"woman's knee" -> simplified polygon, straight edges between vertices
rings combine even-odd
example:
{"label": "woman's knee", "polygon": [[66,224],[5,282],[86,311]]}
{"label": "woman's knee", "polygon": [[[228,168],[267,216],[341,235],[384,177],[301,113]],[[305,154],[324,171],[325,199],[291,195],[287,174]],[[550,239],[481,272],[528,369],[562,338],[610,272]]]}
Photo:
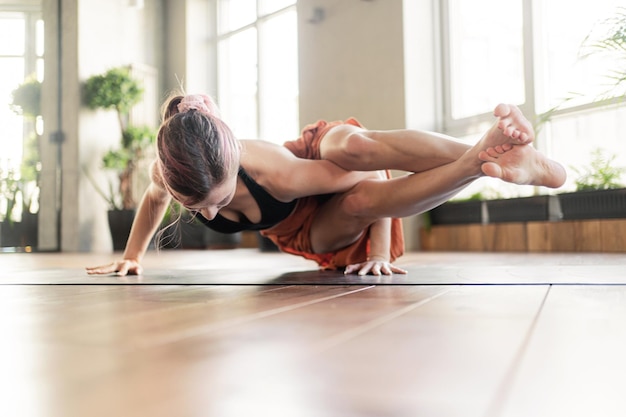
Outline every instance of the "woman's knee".
{"label": "woman's knee", "polygon": [[362,164],[370,164],[372,161],[377,151],[376,148],[377,143],[365,135],[361,132],[354,132],[346,136],[343,150],[347,156],[355,160],[357,160]]}
{"label": "woman's knee", "polygon": [[360,170],[371,163],[376,152],[376,143],[359,131],[351,131],[341,136],[334,140],[325,157],[330,160],[347,169]]}

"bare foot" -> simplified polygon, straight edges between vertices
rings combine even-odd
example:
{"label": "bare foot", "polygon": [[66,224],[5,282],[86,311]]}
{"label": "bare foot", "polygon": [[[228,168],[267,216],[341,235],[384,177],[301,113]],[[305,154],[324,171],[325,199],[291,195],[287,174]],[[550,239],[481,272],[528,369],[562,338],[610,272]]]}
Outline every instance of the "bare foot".
{"label": "bare foot", "polygon": [[531,124],[525,117],[521,111],[517,106],[506,104],[499,104],[494,110],[494,114],[498,119],[492,127],[481,139],[476,146],[479,151],[483,151],[488,148],[506,144],[518,145],[531,143],[534,139],[534,131]]}
{"label": "bare foot", "polygon": [[566,171],[559,163],[546,157],[531,146],[529,145],[520,145],[504,144],[488,148],[486,150],[479,153],[479,158],[484,162],[481,167],[484,174],[491,177],[499,178],[507,182],[524,185],[531,185],[544,186],[552,188],[557,188],[563,185],[566,179]]}

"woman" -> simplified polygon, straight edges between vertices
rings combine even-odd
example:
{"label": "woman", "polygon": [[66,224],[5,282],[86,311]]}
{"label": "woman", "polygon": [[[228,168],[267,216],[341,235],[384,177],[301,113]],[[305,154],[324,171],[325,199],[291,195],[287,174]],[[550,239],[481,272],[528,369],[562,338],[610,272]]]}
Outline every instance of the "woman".
{"label": "woman", "polygon": [[[346,273],[385,275],[406,272],[391,263],[403,254],[403,241],[399,218],[424,212],[443,203],[476,179],[486,175],[517,184],[528,184],[557,188],[565,182],[566,174],[562,166],[539,153],[530,144],[534,139],[533,127],[516,106],[501,104],[493,110],[497,121],[475,146],[471,147],[440,135],[416,130],[368,131],[353,119],[330,123],[321,121],[304,129],[300,138],[281,146],[258,140],[237,140],[220,117],[218,109],[210,98],[204,95],[175,96],[166,103],[163,120],[157,136],[157,158],[151,166],[151,182],[143,197],[122,259],[107,265],[87,268],[88,274],[142,274],[141,260],[172,198],[194,213],[209,227],[222,232],[260,230],[284,251],[315,260],[322,268],[345,269]],[[387,169],[406,171],[407,175],[390,179]]]}

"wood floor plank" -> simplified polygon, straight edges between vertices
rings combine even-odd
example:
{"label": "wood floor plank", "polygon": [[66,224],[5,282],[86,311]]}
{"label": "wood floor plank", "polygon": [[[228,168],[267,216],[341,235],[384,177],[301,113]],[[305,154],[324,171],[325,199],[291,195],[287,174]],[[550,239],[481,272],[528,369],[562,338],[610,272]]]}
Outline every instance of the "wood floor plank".
{"label": "wood floor plank", "polygon": [[[3,369],[9,370],[1,376],[2,387],[12,387],[5,391],[12,398],[25,398],[38,386],[40,401],[47,413],[38,415],[79,416],[112,415],[138,416],[179,415],[171,409],[165,414],[159,410],[144,414],[145,409],[159,403],[149,397],[160,394],[164,398],[171,398],[171,392],[179,383],[186,384],[185,375],[195,369],[196,351],[219,360],[227,341],[216,338],[217,343],[207,344],[196,339],[198,335],[207,335],[243,325],[255,330],[254,322],[276,315],[287,315],[293,310],[333,300],[347,294],[356,293],[370,287],[249,287],[155,287],[121,286],[107,287],[102,291],[94,291],[94,286],[86,286],[90,291],[84,294],[82,286],[24,287],[0,287],[0,292],[35,292],[10,305],[13,315],[4,315],[0,321],[0,332],[11,341],[3,344]],[[14,404],[8,400],[6,407],[0,402],[0,415],[24,415],[16,412],[4,413]],[[170,405],[175,408],[185,405],[185,395],[181,392]],[[181,340],[186,342],[180,351],[171,347]],[[54,399],[57,411],[50,415],[55,408],[46,399]],[[152,347],[158,354],[147,355]],[[203,386],[203,378],[196,381]],[[136,384],[128,387],[126,381]]]}
{"label": "wood floor plank", "polygon": [[[625,349],[626,286],[475,285],[488,278],[492,284],[536,281],[554,275],[596,282],[606,276],[617,278],[624,275],[624,254],[528,254],[412,253],[400,261],[417,279],[449,284],[445,285],[362,285],[135,285],[0,285],[0,385],[0,415],[43,417],[95,417],[117,415],[128,417],[234,417],[256,415],[312,417],[414,416],[483,417],[586,415],[614,416],[626,407],[621,397],[622,375],[626,375],[626,360],[619,356]],[[154,267],[183,271],[218,273],[244,259],[266,269],[297,270],[304,265],[290,262],[287,255],[253,258],[250,251],[230,252],[214,266],[202,251],[152,259]],[[61,267],[63,259],[34,255],[31,273]],[[14,271],[28,273],[28,257],[9,262]],[[70,267],[85,263],[85,257],[74,256]],[[238,268],[242,274],[260,273],[253,268]],[[451,285],[460,279],[474,285]]]}
{"label": "wood floor plank", "polygon": [[[313,361],[310,365],[317,373],[317,396],[327,401],[330,410],[358,410],[357,415],[436,416],[483,416],[504,378],[522,343],[545,294],[546,287],[517,288],[495,287],[461,287],[435,300],[343,345],[330,350]],[[341,392],[333,391],[332,386],[343,386]]]}
{"label": "wood floor plank", "polygon": [[[435,294],[449,290],[445,288],[410,287],[379,287],[357,292],[264,318],[260,320],[212,332],[131,353],[126,356],[128,368],[119,370],[100,383],[100,388],[85,396],[83,406],[101,402],[103,398],[119,389],[144,392],[151,384],[153,390],[164,390],[163,383],[171,390],[170,378],[179,382],[171,395],[160,400],[158,407],[145,409],[155,404],[136,403],[132,398],[120,408],[139,408],[147,415],[171,415],[185,407],[191,407],[184,415],[208,415],[194,412],[199,404],[211,404],[212,415],[220,416],[259,415],[259,410],[263,410],[263,415],[307,415],[307,409],[316,413],[311,415],[328,416],[334,413],[316,399],[308,395],[316,371],[309,369],[309,358],[319,355],[320,341],[330,340],[366,323],[377,320],[382,316],[431,298]],[[162,381],[162,375],[167,375],[167,381]],[[108,412],[120,411],[110,407]]]}
{"label": "wood floor plank", "polygon": [[626,328],[624,321],[626,317],[626,287],[602,287],[576,286],[572,287],[553,287],[547,299],[526,353],[522,359],[517,377],[512,383],[507,397],[502,399],[501,411],[493,414],[504,417],[525,416],[541,417],[564,416],[572,417],[593,415],[606,417],[623,416],[626,411],[626,398],[623,393],[626,376]]}
{"label": "wood floor plank", "polygon": [[[137,305],[144,305],[145,297],[138,296],[142,288],[126,287],[134,293],[123,295],[124,287],[120,287],[118,298],[110,298],[110,291],[104,292],[100,304],[110,304],[110,308],[100,310],[92,296],[83,300],[94,307],[92,314],[55,314],[50,321],[40,320],[26,329],[30,337],[13,333],[16,350],[27,345],[31,347],[30,356],[39,359],[31,362],[23,380],[45,381],[43,389],[49,398],[62,399],[57,414],[66,416],[101,415],[177,415],[181,408],[190,407],[188,415],[227,415],[200,413],[209,387],[213,403],[227,408],[233,405],[228,402],[219,403],[222,396],[243,389],[248,392],[270,380],[270,388],[282,383],[272,375],[281,373],[282,365],[291,358],[301,362],[303,352],[309,352],[312,345],[416,301],[426,298],[434,291],[424,287],[404,288],[383,288],[376,294],[353,288],[319,288],[295,287],[250,294],[250,287],[245,287],[240,297],[227,297],[210,308],[200,301],[204,297],[195,295],[195,301],[186,300],[191,295],[187,290],[184,297],[176,297],[176,288],[166,287],[167,295],[160,300],[174,300],[180,309],[165,305],[160,309],[153,309],[137,321]],[[235,303],[249,304],[250,310],[245,309],[243,317],[249,317],[249,311],[274,312],[219,328],[210,324],[243,312]],[[135,343],[141,333],[150,340],[155,331],[165,343]],[[170,316],[179,314],[179,309],[188,320],[171,320]],[[70,287],[60,287],[64,297],[69,297]],[[282,290],[296,291],[291,297],[281,294]],[[55,287],[38,287],[41,292],[49,292]],[[42,294],[40,301],[58,297]],[[154,287],[147,298],[155,302]],[[111,327],[98,325],[98,321],[112,323]],[[306,383],[308,375],[299,375],[301,382]],[[276,310],[277,305],[291,308]],[[74,337],[68,338],[66,328]],[[188,314],[188,310],[195,310],[195,314]],[[239,382],[253,384],[241,386]]]}

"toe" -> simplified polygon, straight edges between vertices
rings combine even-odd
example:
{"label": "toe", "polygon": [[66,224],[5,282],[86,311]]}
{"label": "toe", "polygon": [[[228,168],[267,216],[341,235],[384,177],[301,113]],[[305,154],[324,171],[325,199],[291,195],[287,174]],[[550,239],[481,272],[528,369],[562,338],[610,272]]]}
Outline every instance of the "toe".
{"label": "toe", "polygon": [[511,109],[509,105],[504,103],[499,103],[494,110],[494,114],[496,117],[503,118],[507,116],[511,113]]}

